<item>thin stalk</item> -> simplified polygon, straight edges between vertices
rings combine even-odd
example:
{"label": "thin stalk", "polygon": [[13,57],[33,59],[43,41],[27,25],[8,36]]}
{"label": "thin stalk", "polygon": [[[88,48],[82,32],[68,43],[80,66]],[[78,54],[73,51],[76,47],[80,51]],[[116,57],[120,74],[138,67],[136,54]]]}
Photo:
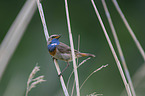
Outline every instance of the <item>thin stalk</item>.
{"label": "thin stalk", "polygon": [[79,83],[78,75],[76,62],[75,57],[74,48],[72,34],[71,29],[69,16],[68,5],[67,0],[65,0],[65,5],[66,13],[68,28],[69,34],[71,49],[72,57],[74,70],[74,74],[76,87],[77,96],[80,96]]}
{"label": "thin stalk", "polygon": [[[88,58],[82,61],[77,67],[78,68],[88,60],[92,58],[90,57],[88,57]],[[68,79],[67,84],[67,89],[69,84],[69,83],[72,76],[74,72],[75,71],[72,71]],[[74,88],[75,84],[75,79],[72,87],[72,95],[71,96],[73,95]]]}
{"label": "thin stalk", "polygon": [[[145,74],[144,75],[145,71],[145,61],[137,70],[134,74],[132,78],[132,80],[134,84],[134,88],[138,90],[139,93],[140,91],[139,95],[141,92],[144,92],[137,89],[140,88],[141,85],[145,83],[144,82]],[[120,96],[125,96],[125,90],[123,90]],[[142,88],[142,87],[141,86],[141,88]],[[137,95],[138,95],[138,94],[137,93]]]}
{"label": "thin stalk", "polygon": [[46,39],[47,42],[49,37],[49,36],[46,24],[45,20],[44,11],[43,13],[43,8],[39,0],[37,0],[37,4],[39,11],[41,19],[43,25],[45,37]]}
{"label": "thin stalk", "polygon": [[128,96],[132,96],[129,85],[128,84],[126,79],[122,68],[119,60],[113,46],[107,32],[104,25],[99,13],[96,6],[94,2],[94,0],[91,0],[93,6],[96,14],[98,18],[102,28],[105,36],[106,38],[112,53],[116,62],[118,68],[123,81],[127,92],[128,94]]}
{"label": "thin stalk", "polygon": [[[71,96],[73,96],[75,84],[75,80],[74,78],[72,89]],[[80,45],[80,35],[78,35],[78,51],[79,53]],[[72,72],[69,77],[67,84],[67,89],[68,87],[69,81],[71,77],[73,74],[73,72]],[[77,57],[77,66],[78,66],[79,57],[78,59]],[[78,68],[79,67],[77,67],[77,68]]]}
{"label": "thin stalk", "polygon": [[73,96],[75,84],[75,78],[74,80],[72,88],[71,95],[72,96]]}
{"label": "thin stalk", "polygon": [[[60,81],[64,92],[65,96],[69,96],[68,91],[65,85],[64,79],[63,78],[61,74],[60,79]],[[54,59],[55,66],[57,70],[58,75],[61,73],[60,68],[56,59]]]}
{"label": "thin stalk", "polygon": [[[83,64],[90,59],[92,58],[90,57],[88,57],[88,58],[82,61],[77,67],[78,68]],[[67,84],[67,89],[69,84],[69,83],[72,76],[74,72],[75,71],[72,71],[68,79]]]}
{"label": "thin stalk", "polygon": [[11,26],[4,39],[2,42],[1,46],[0,47],[0,81],[2,78],[2,76],[6,67],[8,64],[8,63],[16,49],[25,31],[25,30],[27,27],[36,9],[36,0],[26,0],[26,2],[19,13],[15,20]]}
{"label": "thin stalk", "polygon": [[135,43],[143,58],[145,61],[145,52],[137,38],[134,33],[132,29],[126,19],[118,4],[116,0],[112,0],[112,1],[116,8],[121,17],[129,32]]}
{"label": "thin stalk", "polygon": [[[49,36],[46,24],[44,15],[42,6],[39,0],[37,0],[37,3],[40,15],[42,22],[44,30],[44,34],[45,34],[46,41],[48,41]],[[69,96],[68,91],[65,85],[65,84],[64,80],[61,74],[60,79],[60,80],[63,90],[63,91],[65,95],[65,96]],[[58,75],[61,73],[58,63],[56,59],[54,59],[54,63],[57,70]]]}
{"label": "thin stalk", "polygon": [[[78,35],[78,51],[79,53],[80,45],[80,35]],[[77,58],[77,66],[78,64],[79,58]]]}
{"label": "thin stalk", "polygon": [[80,87],[80,89],[81,89],[88,79],[95,73],[99,71],[103,68],[107,67],[109,65],[107,64],[105,65],[103,65],[91,73],[85,80]]}
{"label": "thin stalk", "polygon": [[115,29],[113,23],[111,19],[111,17],[106,4],[105,1],[106,0],[102,0],[103,6],[105,10],[108,21],[112,31],[115,41],[115,43],[116,43],[119,54],[123,67],[125,71],[125,74],[129,83],[133,96],[137,96],[136,95],[133,84],[131,78],[130,73],[129,75],[129,70],[128,70],[126,62],[122,51],[121,46],[118,39]]}

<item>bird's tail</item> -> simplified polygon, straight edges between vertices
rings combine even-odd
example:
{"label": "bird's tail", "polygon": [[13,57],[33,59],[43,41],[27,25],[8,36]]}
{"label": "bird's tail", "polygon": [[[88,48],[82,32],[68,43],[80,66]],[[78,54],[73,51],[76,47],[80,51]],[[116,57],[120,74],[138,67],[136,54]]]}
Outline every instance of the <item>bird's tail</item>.
{"label": "bird's tail", "polygon": [[79,53],[78,52],[77,57],[88,57],[86,56],[91,57],[95,57],[95,55],[94,54],[84,53]]}

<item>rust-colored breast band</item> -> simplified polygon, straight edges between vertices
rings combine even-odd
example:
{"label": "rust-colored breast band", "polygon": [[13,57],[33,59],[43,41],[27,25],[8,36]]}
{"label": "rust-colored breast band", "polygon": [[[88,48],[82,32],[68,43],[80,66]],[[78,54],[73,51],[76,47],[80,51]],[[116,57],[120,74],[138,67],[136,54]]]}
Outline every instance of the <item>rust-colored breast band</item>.
{"label": "rust-colored breast band", "polygon": [[56,53],[56,47],[55,50],[51,52],[52,51],[49,51],[50,55],[54,56]]}

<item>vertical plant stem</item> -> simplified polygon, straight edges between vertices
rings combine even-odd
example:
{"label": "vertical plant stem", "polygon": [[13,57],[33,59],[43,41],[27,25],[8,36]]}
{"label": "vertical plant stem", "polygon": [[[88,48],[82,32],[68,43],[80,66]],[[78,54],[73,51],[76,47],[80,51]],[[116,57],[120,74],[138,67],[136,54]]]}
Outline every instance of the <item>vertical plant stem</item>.
{"label": "vertical plant stem", "polygon": [[112,0],[112,1],[120,15],[122,19],[128,30],[134,41],[142,56],[145,61],[145,53],[140,43],[136,37],[134,33],[126,19],[118,4],[116,0]]}
{"label": "vertical plant stem", "polygon": [[45,37],[46,39],[47,42],[49,37],[49,36],[46,24],[45,19],[45,18],[42,6],[39,0],[37,0],[37,4],[39,11],[41,19],[43,25]]}
{"label": "vertical plant stem", "polygon": [[[84,60],[80,63],[79,64],[77,67],[78,68],[82,65],[87,61],[92,58],[90,57],[88,57],[88,58]],[[68,79],[67,84],[67,89],[69,84],[69,83],[72,76],[74,72],[75,71],[72,71]]]}
{"label": "vertical plant stem", "polygon": [[[65,96],[69,96],[68,92],[63,79],[62,74],[60,77],[60,81],[62,85],[62,86]],[[58,75],[61,73],[58,63],[56,59],[54,59],[55,66],[57,70]]]}
{"label": "vertical plant stem", "polygon": [[[74,78],[72,89],[71,96],[73,96],[75,84],[75,80]],[[80,45],[80,35],[78,35],[78,51],[79,53]],[[72,71],[71,73],[68,80],[67,87],[68,89],[69,80],[71,77],[73,73]],[[78,64],[79,58],[77,58],[77,67],[78,69]]]}
{"label": "vertical plant stem", "polygon": [[116,43],[119,54],[123,67],[125,71],[126,76],[130,86],[133,96],[137,96],[136,95],[133,85],[130,75],[128,70],[124,56],[122,51],[121,46],[118,39],[115,29],[113,23],[111,19],[111,17],[106,4],[105,1],[106,0],[102,0],[103,6],[105,10],[108,21],[112,31],[115,41],[115,43]]}
{"label": "vertical plant stem", "polygon": [[[78,35],[78,51],[79,53],[80,45],[80,35]],[[79,58],[77,58],[77,66],[78,64]]]}
{"label": "vertical plant stem", "polygon": [[2,76],[7,65],[19,43],[19,42],[21,39],[25,31],[25,30],[27,27],[36,9],[36,0],[27,0],[26,2],[19,13],[15,20],[11,26],[4,39],[2,42],[1,46],[0,47],[0,81],[2,77]]}
{"label": "vertical plant stem", "polygon": [[72,57],[74,70],[74,74],[76,87],[77,96],[80,96],[79,83],[78,76],[77,67],[76,63],[75,58],[74,48],[72,35],[71,30],[70,21],[69,16],[68,5],[67,0],[65,0],[65,5],[66,13],[68,28],[69,34],[71,49]]}
{"label": "vertical plant stem", "polygon": [[129,85],[128,86],[127,81],[123,72],[123,70],[121,66],[120,61],[119,61],[116,53],[114,49],[110,39],[108,35],[102,20],[96,6],[94,2],[94,0],[91,0],[93,6],[96,14],[98,18],[104,33],[104,34],[106,38],[112,53],[116,62],[118,68],[123,81],[127,92],[128,94],[128,96],[132,96]]}
{"label": "vertical plant stem", "polygon": [[[49,36],[46,24],[44,15],[42,6],[39,0],[37,0],[37,3],[40,15],[42,22],[44,30],[44,34],[45,34],[46,41],[48,41]],[[60,80],[63,90],[63,91],[65,95],[65,96],[69,96],[68,91],[67,89],[63,78],[61,74],[60,79]],[[54,63],[57,70],[58,75],[61,73],[58,63],[56,59],[54,59]]]}
{"label": "vertical plant stem", "polygon": [[75,78],[74,80],[72,88],[71,95],[72,96],[73,96],[75,84]]}

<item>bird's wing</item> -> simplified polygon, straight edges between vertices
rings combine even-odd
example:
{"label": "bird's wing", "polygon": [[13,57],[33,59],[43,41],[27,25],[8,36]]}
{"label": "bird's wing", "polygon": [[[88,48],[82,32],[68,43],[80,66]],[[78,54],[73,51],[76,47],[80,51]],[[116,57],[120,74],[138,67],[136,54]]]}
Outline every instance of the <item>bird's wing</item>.
{"label": "bird's wing", "polygon": [[[60,44],[55,47],[62,53],[71,53],[71,48],[67,45],[61,42],[60,43]],[[76,49],[75,52],[78,52]]]}

